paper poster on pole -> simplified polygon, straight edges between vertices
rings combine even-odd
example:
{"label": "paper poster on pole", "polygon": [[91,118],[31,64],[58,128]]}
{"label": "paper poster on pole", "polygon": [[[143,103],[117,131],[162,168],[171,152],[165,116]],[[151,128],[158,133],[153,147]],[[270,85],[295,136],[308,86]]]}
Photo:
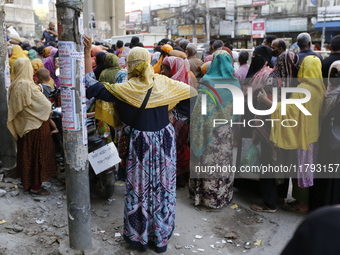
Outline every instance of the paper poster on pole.
{"label": "paper poster on pole", "polygon": [[62,120],[62,126],[64,130],[75,131],[80,130],[79,123],[79,119],[77,116],[76,112],[75,95],[75,91],[70,89],[62,89],[61,91],[61,95],[62,115],[63,115]]}
{"label": "paper poster on pole", "polygon": [[68,87],[74,87],[75,85],[76,70],[75,69],[75,59],[70,56],[76,52],[76,43],[71,41],[59,41],[58,44],[60,64],[60,82],[61,86]]}
{"label": "paper poster on pole", "polygon": [[[87,99],[86,96],[85,78],[85,67],[84,62],[80,65],[80,86],[81,100],[82,104],[86,104]],[[84,60],[84,56],[83,59]]]}
{"label": "paper poster on pole", "polygon": [[82,35],[84,34],[84,23],[83,14],[81,14],[78,20],[79,33]]}
{"label": "paper poster on pole", "polygon": [[8,59],[8,57],[5,62],[4,74],[5,80],[5,88],[8,89],[11,84],[10,75],[10,67]]}
{"label": "paper poster on pole", "polygon": [[120,162],[121,160],[119,157],[117,149],[112,141],[111,143],[107,144],[104,146],[88,154],[88,158],[90,163],[93,168],[95,173],[98,174],[112,167]]}
{"label": "paper poster on pole", "polygon": [[83,134],[83,142],[84,146],[88,146],[88,141],[87,124],[87,118],[86,114],[87,112],[87,108],[85,104],[82,104],[82,118],[83,130],[82,128]]}

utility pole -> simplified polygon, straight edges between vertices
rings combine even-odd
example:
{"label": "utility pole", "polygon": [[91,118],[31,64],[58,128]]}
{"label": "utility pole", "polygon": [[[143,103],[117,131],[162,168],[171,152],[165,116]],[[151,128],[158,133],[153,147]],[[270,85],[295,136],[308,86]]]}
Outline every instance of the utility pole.
{"label": "utility pole", "polygon": [[[12,168],[16,163],[16,154],[15,143],[13,138],[11,134],[7,128],[7,118],[8,114],[7,99],[7,86],[10,84],[9,77],[6,73],[9,74],[8,56],[7,52],[6,39],[6,33],[4,21],[5,21],[5,13],[4,8],[5,2],[4,0],[0,0],[0,20],[1,24],[0,35],[0,117],[0,135],[1,139],[0,148],[0,160],[4,168]],[[5,1],[8,2],[10,3],[10,1]]]}
{"label": "utility pole", "polygon": [[209,0],[206,0],[206,13],[207,11],[206,18],[206,40],[209,44],[210,40],[210,13]]}
{"label": "utility pole", "polygon": [[324,48],[325,39],[326,23],[327,8],[329,4],[329,1],[327,0],[325,2],[324,0],[324,5],[325,9],[323,13],[324,23],[323,21],[322,37],[321,46],[321,50],[325,49]]}
{"label": "utility pole", "polygon": [[111,13],[110,17],[111,21],[111,34],[109,38],[112,38],[110,37],[115,36],[116,32],[116,19],[115,8],[116,2],[117,1],[113,0],[111,2]]}
{"label": "utility pole", "polygon": [[67,194],[67,209],[69,233],[69,242],[71,248],[83,252],[88,249],[92,249],[91,215],[88,164],[87,160],[88,152],[87,146],[86,113],[84,78],[84,57],[81,34],[83,34],[83,21],[81,16],[83,8],[83,2],[75,0],[71,1],[57,0],[56,6],[57,10],[59,40],[58,45],[59,49],[60,71],[61,95],[63,118],[63,139],[65,155],[66,182]]}
{"label": "utility pole", "polygon": [[197,4],[196,0],[193,0],[192,3],[191,9],[193,17],[193,34],[192,43],[197,44],[196,28],[197,26],[196,27],[197,12],[196,10]]}

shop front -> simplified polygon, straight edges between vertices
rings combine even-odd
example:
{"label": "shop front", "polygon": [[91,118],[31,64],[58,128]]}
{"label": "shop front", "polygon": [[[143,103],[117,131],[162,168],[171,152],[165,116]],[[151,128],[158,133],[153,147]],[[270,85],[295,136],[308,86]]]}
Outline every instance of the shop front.
{"label": "shop front", "polygon": [[285,38],[287,43],[291,43],[295,42],[298,35],[303,32],[307,32],[308,30],[308,20],[307,16],[302,18],[293,18],[279,19],[275,19],[267,20],[266,23],[266,35],[275,35],[279,38]]}
{"label": "shop front", "polygon": [[332,37],[336,35],[340,34],[340,6],[332,6],[327,8],[323,7],[319,7],[318,10],[317,23],[315,23],[314,28],[317,31],[321,34],[324,27],[325,29],[325,43],[329,43]]}
{"label": "shop front", "polygon": [[204,43],[206,38],[205,29],[205,28],[204,24],[196,24],[196,30],[193,29],[195,29],[193,25],[179,25],[178,28],[178,35],[185,38],[185,39],[192,40],[194,36],[193,37],[194,33],[195,32],[197,40],[197,43]]}

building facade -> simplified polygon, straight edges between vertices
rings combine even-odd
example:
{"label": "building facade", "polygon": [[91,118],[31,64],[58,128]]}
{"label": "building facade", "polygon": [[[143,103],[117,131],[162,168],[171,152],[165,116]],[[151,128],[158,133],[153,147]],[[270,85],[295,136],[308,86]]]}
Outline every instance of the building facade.
{"label": "building facade", "polygon": [[[170,3],[161,3],[159,4],[152,2],[147,3],[136,11],[126,13],[126,21],[129,26],[128,33],[149,32],[159,32],[171,35],[173,39],[179,36],[187,38],[197,37],[198,42],[204,42],[208,39],[207,32],[212,39],[220,39],[231,42],[238,48],[250,48],[261,43],[264,36],[270,34],[284,39],[288,42],[293,43],[297,35],[302,32],[310,32],[313,41],[319,43],[321,40],[320,23],[324,16],[323,6],[324,2],[329,2],[330,6],[335,6],[340,3],[338,0],[323,1],[309,0],[175,0]],[[326,42],[330,40],[331,36],[336,32],[330,32],[340,27],[340,14],[338,18],[334,19],[334,13],[332,20],[329,6],[329,8],[326,15],[328,19],[326,24],[328,32],[326,28]],[[134,18],[140,15],[140,19]],[[323,13],[320,17],[319,13]],[[139,22],[132,22],[135,20]]]}
{"label": "building facade", "polygon": [[35,26],[34,13],[32,2],[32,0],[14,0],[12,4],[5,4],[5,14],[6,12],[5,19],[6,25],[8,26],[12,25],[18,32],[20,36],[29,39],[34,39],[36,36]]}
{"label": "building facade", "polygon": [[[5,4],[5,21],[7,25],[12,25],[16,29],[20,36],[32,40],[34,39],[39,40],[43,32],[48,26],[48,22],[57,22],[56,4],[56,0],[14,0],[12,4]],[[125,35],[125,2],[113,0],[109,1],[101,0],[91,0],[87,1],[84,1],[83,13],[85,33],[93,36],[94,39],[99,40],[108,39],[115,35]]]}
{"label": "building facade", "polygon": [[325,29],[325,38],[324,38],[326,43],[329,42],[332,37],[338,34],[340,34],[340,1],[338,0],[331,0],[325,1],[327,0],[323,1],[318,1],[317,16],[314,27],[317,32],[322,36],[322,30]]}
{"label": "building facade", "polygon": [[126,26],[125,17],[125,1],[109,0],[111,1],[101,0],[89,0],[84,2],[84,11],[83,15],[84,19],[84,25],[85,33],[92,36],[96,40],[100,40],[109,39],[113,36],[124,35],[126,34],[125,30]]}

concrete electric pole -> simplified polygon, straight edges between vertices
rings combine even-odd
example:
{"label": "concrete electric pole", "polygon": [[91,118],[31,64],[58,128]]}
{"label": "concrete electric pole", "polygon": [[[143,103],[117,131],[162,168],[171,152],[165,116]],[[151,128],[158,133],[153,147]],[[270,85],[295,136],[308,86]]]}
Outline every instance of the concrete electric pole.
{"label": "concrete electric pole", "polygon": [[[8,114],[7,99],[7,88],[10,83],[9,79],[9,74],[8,53],[6,43],[5,17],[5,13],[4,8],[5,2],[4,0],[0,0],[0,20],[2,29],[0,31],[0,117],[0,135],[1,139],[0,148],[0,160],[2,164],[2,167],[9,169],[16,165],[16,149],[14,140],[11,134],[7,128],[7,118]],[[6,3],[13,3],[13,1],[6,1]]]}
{"label": "concrete electric pole", "polygon": [[57,0],[56,6],[57,10],[59,40],[58,44],[59,50],[60,72],[61,95],[63,118],[63,136],[65,155],[68,221],[70,247],[75,250],[84,251],[92,248],[91,215],[88,165],[87,158],[88,154],[87,141],[85,92],[84,79],[85,75],[84,64],[84,53],[82,44],[83,24],[83,19],[81,16],[83,9],[83,1],[71,1]]}
{"label": "concrete electric pole", "polygon": [[323,23],[322,35],[321,39],[322,37],[321,46],[321,50],[324,50],[325,37],[326,25],[327,8],[329,5],[329,1],[325,0],[327,1],[324,1],[324,5],[325,9],[323,13],[324,22]]}

